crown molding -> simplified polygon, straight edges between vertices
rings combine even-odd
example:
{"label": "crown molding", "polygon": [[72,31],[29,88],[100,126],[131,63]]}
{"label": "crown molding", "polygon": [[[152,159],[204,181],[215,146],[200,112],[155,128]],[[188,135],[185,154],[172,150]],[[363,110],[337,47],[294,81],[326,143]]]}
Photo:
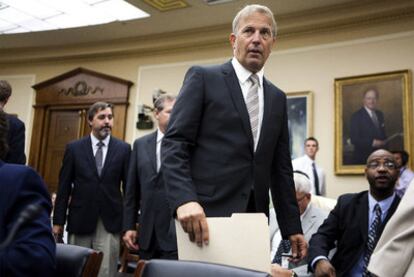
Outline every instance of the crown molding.
{"label": "crown molding", "polygon": [[[230,24],[213,26],[161,34],[155,34],[137,37],[62,46],[6,48],[0,50],[0,64],[4,65],[8,64],[45,63],[61,61],[66,61],[131,57],[145,57],[152,55],[190,51],[196,51],[211,48],[228,47],[228,39],[230,31]],[[380,1],[359,1],[348,4],[309,10],[305,12],[295,13],[278,16],[278,36],[279,46],[285,42],[297,40],[306,37],[312,36],[316,44],[318,36],[331,36],[331,40],[351,39],[349,33],[355,36],[374,36],[397,32],[403,32],[414,30],[414,1],[400,0],[391,1],[387,0]],[[286,47],[293,44],[285,43]]]}

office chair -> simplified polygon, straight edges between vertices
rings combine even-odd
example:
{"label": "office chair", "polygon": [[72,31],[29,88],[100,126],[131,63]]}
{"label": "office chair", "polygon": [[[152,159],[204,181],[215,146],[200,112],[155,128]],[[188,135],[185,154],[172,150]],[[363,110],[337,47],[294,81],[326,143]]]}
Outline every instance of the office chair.
{"label": "office chair", "polygon": [[270,277],[269,273],[229,266],[204,262],[188,261],[156,260],[145,261],[141,260],[138,264],[137,270],[134,276],[137,277],[158,277],[162,276],[175,277],[227,277]]}
{"label": "office chair", "polygon": [[87,248],[74,245],[64,244],[58,243],[56,246],[56,276],[63,277],[95,277],[98,275],[102,260],[103,256],[102,252]]}

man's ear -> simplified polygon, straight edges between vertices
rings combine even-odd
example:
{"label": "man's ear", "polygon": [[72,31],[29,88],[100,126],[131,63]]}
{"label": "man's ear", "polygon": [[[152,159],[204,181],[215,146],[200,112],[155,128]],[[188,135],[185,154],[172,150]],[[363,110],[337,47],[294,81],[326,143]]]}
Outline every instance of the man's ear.
{"label": "man's ear", "polygon": [[231,33],[229,37],[229,40],[231,44],[233,49],[235,49],[235,47],[236,35],[233,33]]}

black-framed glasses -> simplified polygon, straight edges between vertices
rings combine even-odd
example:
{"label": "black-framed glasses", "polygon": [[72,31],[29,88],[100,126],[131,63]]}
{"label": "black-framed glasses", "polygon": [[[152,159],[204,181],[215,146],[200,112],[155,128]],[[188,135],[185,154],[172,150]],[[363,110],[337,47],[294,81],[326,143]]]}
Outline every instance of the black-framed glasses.
{"label": "black-framed glasses", "polygon": [[376,169],[382,166],[383,167],[387,169],[395,169],[397,168],[396,164],[392,161],[386,161],[382,163],[377,161],[374,161],[369,163],[368,162],[367,167],[370,169]]}

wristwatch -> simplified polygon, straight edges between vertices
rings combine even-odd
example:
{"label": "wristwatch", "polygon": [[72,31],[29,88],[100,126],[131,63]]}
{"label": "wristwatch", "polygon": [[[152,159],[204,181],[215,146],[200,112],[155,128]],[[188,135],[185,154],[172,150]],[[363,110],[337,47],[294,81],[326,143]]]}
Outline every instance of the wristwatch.
{"label": "wristwatch", "polygon": [[291,269],[292,273],[291,277],[298,277],[298,275],[292,270]]}

